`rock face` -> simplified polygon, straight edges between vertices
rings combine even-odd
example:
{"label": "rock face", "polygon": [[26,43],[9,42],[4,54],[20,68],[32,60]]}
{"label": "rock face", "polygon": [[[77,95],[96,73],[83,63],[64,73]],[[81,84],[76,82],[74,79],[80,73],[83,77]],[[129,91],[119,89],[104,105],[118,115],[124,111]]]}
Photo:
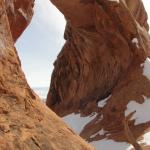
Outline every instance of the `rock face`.
{"label": "rock face", "polygon": [[[150,149],[148,142],[144,142],[146,145],[138,144],[142,137],[150,128],[150,119],[148,116],[150,105],[150,78],[149,74],[150,62],[149,56],[150,54],[150,37],[148,33],[147,14],[141,0],[90,0],[86,1],[82,0],[74,0],[70,1],[66,0],[51,0],[54,5],[63,13],[67,21],[65,36],[66,42],[55,63],[50,88],[47,99],[47,105],[76,129],[73,122],[78,120],[78,125],[80,129],[79,134],[84,138],[96,146],[97,149],[108,149],[111,147],[104,147],[111,141],[126,142],[132,144],[136,150],[142,149]],[[118,150],[126,150],[122,145],[122,148],[118,148]],[[128,148],[129,144],[124,147]]]}
{"label": "rock face", "polygon": [[132,0],[134,1],[129,0],[125,0],[126,4],[130,10],[130,12],[131,12],[133,16],[140,25],[140,26],[145,27],[146,30],[150,29],[149,28],[149,26],[147,22],[148,17],[143,4],[141,0]]}
{"label": "rock face", "polygon": [[[32,7],[30,7],[33,1],[29,0],[8,1],[0,0],[0,150],[64,150],[72,150],[95,150],[77,135],[64,123],[61,120],[57,115],[48,109],[39,99],[36,95],[30,88],[27,83],[24,75],[21,69],[20,61],[17,54],[16,50],[14,46],[14,42],[22,32],[31,19],[32,13]],[[9,17],[9,22],[7,21]]]}
{"label": "rock face", "polygon": [[25,29],[27,27],[31,20],[33,15],[33,12],[34,0],[5,0],[5,5],[7,13],[7,14],[9,21],[10,27],[14,41],[18,40],[17,39]]}

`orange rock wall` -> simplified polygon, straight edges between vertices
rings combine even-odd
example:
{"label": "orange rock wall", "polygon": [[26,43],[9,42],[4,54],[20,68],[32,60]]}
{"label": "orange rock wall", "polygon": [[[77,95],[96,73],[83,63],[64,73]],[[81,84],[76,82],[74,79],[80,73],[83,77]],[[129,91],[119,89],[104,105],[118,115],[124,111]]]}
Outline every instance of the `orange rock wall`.
{"label": "orange rock wall", "polygon": [[[8,1],[0,0],[0,150],[40,150],[69,150],[88,150],[95,150],[77,135],[54,113],[50,110],[42,103],[37,95],[32,91],[28,85],[21,67],[20,61],[18,57],[17,52],[14,46],[14,42],[22,32],[25,28],[29,22],[26,22],[21,14],[19,14],[18,9],[19,8],[23,9],[29,13],[27,19],[31,20],[32,12],[31,1]],[[10,6],[14,14],[11,14],[10,10]],[[15,10],[12,8],[15,7]]]}

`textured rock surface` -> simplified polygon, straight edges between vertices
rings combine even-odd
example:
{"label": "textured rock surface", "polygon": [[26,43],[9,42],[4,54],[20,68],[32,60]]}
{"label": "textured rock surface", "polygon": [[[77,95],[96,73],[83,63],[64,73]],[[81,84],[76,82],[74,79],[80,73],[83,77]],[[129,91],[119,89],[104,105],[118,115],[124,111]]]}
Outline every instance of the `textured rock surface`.
{"label": "textured rock surface", "polygon": [[34,0],[5,0],[5,4],[8,17],[11,30],[14,41],[18,40],[17,39],[25,29],[27,27],[31,20],[33,15],[33,12]]}
{"label": "textured rock surface", "polygon": [[139,24],[143,27],[145,27],[148,31],[149,27],[149,26],[147,22],[148,17],[143,4],[141,0],[125,0],[125,1],[127,5],[130,10],[130,11],[136,20],[138,23],[139,21]]}
{"label": "textured rock surface", "polygon": [[[95,149],[90,146],[70,129],[69,129],[67,125],[61,121],[61,120],[56,114],[51,111],[44,105],[30,88],[27,83],[24,75],[22,71],[19,59],[16,51],[13,45],[14,44],[10,30],[9,22],[10,22],[11,30],[13,34],[14,40],[21,34],[26,25],[22,22],[23,16],[19,15],[17,11],[18,7],[25,8],[31,1],[15,1],[16,3],[14,5],[18,5],[14,13],[16,21],[8,12],[8,8],[6,14],[6,6],[12,5],[10,1],[6,1],[6,5],[5,5],[3,0],[0,0],[0,150],[69,150],[91,150]],[[25,25],[22,26],[19,25],[20,21]],[[9,21],[8,23],[7,12],[9,17]],[[32,8],[27,9],[28,11],[32,10]]]}
{"label": "textured rock surface", "polygon": [[[127,108],[128,103],[135,101],[142,106],[144,102],[144,96],[148,98],[150,97],[150,80],[143,73],[144,68],[142,65],[150,53],[150,38],[148,32],[147,15],[141,0],[122,0],[118,1],[106,0],[91,0],[87,1],[81,0],[74,0],[70,1],[66,0],[51,0],[56,7],[63,13],[67,21],[65,36],[66,42],[54,65],[55,66],[52,77],[50,89],[47,99],[47,105],[51,108],[58,114],[63,117],[73,113],[78,113],[82,116],[89,116],[95,112],[96,117],[86,124],[82,129],[80,135],[90,142],[108,138],[118,141],[125,141],[130,143],[136,147],[138,139],[150,128],[150,119],[143,123],[135,124],[135,119],[130,117],[133,115],[125,116],[125,112]],[[99,103],[109,96],[109,97],[105,106],[98,106]],[[98,133],[102,129],[108,134],[99,135]],[[147,99],[148,103],[150,99]]]}

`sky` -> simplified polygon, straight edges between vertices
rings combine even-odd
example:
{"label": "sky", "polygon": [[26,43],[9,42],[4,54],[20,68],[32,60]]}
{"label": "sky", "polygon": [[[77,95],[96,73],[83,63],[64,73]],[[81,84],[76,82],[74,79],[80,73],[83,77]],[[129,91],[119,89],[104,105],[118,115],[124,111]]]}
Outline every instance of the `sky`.
{"label": "sky", "polygon": [[[18,40],[16,44],[20,58],[22,63],[22,67],[25,73],[28,82],[31,87],[48,87],[50,83],[51,74],[53,69],[53,63],[56,59],[64,43],[63,35],[66,23],[64,17],[58,9],[53,6],[51,2],[48,0],[36,0],[34,10],[34,15],[32,20],[30,24]],[[143,0],[144,4],[149,16],[150,16],[150,0]],[[149,20],[149,25],[150,23],[150,18]]]}
{"label": "sky", "polygon": [[148,14],[148,21],[150,27],[150,0],[142,0],[144,4],[146,10]]}
{"label": "sky", "polygon": [[33,18],[30,25],[28,27],[17,41],[16,46],[21,60],[22,66],[29,84],[32,87],[48,87],[50,83],[51,74],[53,69],[53,62],[56,60],[57,56],[61,49],[64,43],[63,35],[65,27],[65,20],[62,14],[51,4],[49,0],[36,0],[35,5],[34,11],[35,11]]}

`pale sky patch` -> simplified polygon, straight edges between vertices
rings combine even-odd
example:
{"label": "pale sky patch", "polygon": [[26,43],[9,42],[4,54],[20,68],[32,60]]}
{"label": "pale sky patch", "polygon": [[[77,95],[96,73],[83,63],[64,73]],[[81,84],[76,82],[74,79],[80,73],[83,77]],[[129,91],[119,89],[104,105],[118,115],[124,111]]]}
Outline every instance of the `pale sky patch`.
{"label": "pale sky patch", "polygon": [[[53,62],[54,62],[64,43],[64,41],[63,37],[65,25],[65,21],[64,17],[59,11],[50,1],[51,0],[36,0],[34,9],[35,13],[31,23],[19,39],[16,45],[22,63],[22,67],[25,73],[27,79],[30,85],[30,86],[34,87],[45,86],[49,86],[50,83],[50,79],[53,68]],[[149,0],[143,0],[146,9],[148,13],[149,15],[150,13],[150,4]],[[150,24],[150,20],[149,18],[149,22]]]}
{"label": "pale sky patch", "polygon": [[150,0],[143,0],[144,5],[148,15],[148,22],[150,26]]}
{"label": "pale sky patch", "polygon": [[18,40],[16,44],[20,58],[22,63],[22,67],[25,73],[27,79],[31,87],[48,87],[50,83],[51,74],[53,69],[53,64],[56,59],[58,54],[62,48],[63,45],[65,41],[63,37],[64,33],[65,25],[66,23],[64,17],[54,5],[48,0],[36,0],[35,3],[34,11],[35,11],[33,18],[30,24]]}

